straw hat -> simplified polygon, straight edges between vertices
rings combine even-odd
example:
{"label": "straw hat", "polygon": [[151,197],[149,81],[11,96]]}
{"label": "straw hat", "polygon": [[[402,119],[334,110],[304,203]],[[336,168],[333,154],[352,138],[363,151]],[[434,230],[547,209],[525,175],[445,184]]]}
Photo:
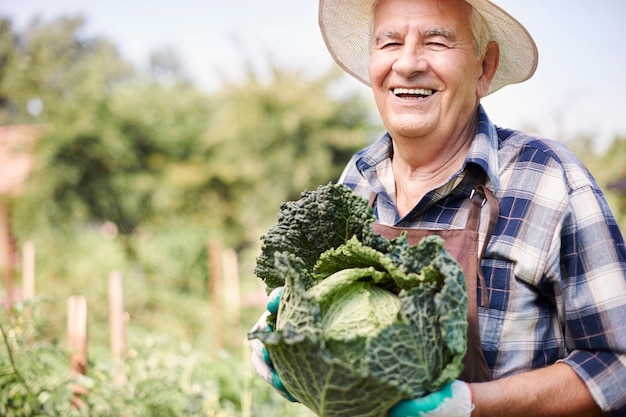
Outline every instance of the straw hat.
{"label": "straw hat", "polygon": [[[319,23],[324,40],[334,60],[347,72],[366,85],[370,86],[368,68],[370,49],[370,27],[374,0],[320,0],[319,9]],[[489,94],[509,84],[522,82],[530,78],[535,72],[538,61],[538,52],[534,41],[526,29],[515,19],[502,9],[487,0],[465,0],[481,14],[489,25],[493,40],[499,44],[500,52],[500,63],[489,90]]]}

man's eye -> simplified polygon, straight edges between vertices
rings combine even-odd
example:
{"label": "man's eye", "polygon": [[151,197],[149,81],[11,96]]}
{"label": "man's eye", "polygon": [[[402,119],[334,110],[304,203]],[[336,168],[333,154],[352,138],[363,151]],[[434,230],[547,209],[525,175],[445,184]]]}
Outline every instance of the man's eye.
{"label": "man's eye", "polygon": [[387,42],[381,45],[382,50],[383,49],[387,48],[400,46],[402,44],[399,42]]}
{"label": "man's eye", "polygon": [[427,46],[438,50],[444,49],[448,49],[448,45],[440,42],[430,42],[426,43]]}

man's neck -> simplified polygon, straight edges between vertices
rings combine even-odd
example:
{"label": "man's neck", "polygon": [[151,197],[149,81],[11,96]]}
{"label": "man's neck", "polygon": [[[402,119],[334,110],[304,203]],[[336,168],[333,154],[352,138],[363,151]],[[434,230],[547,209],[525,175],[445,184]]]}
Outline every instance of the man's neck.
{"label": "man's neck", "polygon": [[444,184],[455,174],[462,169],[465,160],[474,136],[474,130],[470,134],[466,134],[455,141],[448,142],[443,146],[429,146],[428,142],[423,143],[418,140],[393,140],[394,154],[393,152],[392,166],[396,189],[396,202],[400,216],[404,216],[417,205],[428,192]]}

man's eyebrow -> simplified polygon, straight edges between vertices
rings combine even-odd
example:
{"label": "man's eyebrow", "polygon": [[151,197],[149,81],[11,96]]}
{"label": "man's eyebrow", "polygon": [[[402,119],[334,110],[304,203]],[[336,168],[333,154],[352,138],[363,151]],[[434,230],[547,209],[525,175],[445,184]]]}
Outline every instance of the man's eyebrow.
{"label": "man's eyebrow", "polygon": [[391,30],[383,30],[375,34],[373,43],[376,44],[378,43],[383,39],[395,38],[399,37],[399,33],[395,31]]}
{"label": "man's eyebrow", "polygon": [[440,36],[452,40],[456,39],[456,35],[455,34],[452,30],[444,28],[431,28],[433,29],[429,29],[424,32],[425,36],[430,37]]}
{"label": "man's eyebrow", "polygon": [[[439,36],[443,37],[452,41],[457,39],[456,38],[455,32],[449,29],[445,28],[433,28],[424,31],[423,36],[428,37],[435,37]],[[397,31],[391,30],[381,30],[380,32],[376,33],[373,39],[373,44],[376,45],[384,39],[394,39],[400,37],[400,35]]]}

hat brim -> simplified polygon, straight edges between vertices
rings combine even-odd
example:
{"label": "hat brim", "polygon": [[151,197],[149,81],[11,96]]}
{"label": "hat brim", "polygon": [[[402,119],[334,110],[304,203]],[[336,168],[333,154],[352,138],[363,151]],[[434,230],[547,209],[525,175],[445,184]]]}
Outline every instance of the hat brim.
{"label": "hat brim", "polygon": [[[319,23],[323,38],[332,57],[345,71],[366,85],[370,85],[368,66],[370,53],[370,25],[372,8],[375,0],[319,0]],[[489,94],[507,85],[522,82],[530,78],[535,72],[538,62],[538,52],[535,42],[523,25],[501,8],[487,0],[465,0],[481,14],[489,25],[493,40],[498,43],[500,51],[500,60],[498,68],[487,94]]]}

